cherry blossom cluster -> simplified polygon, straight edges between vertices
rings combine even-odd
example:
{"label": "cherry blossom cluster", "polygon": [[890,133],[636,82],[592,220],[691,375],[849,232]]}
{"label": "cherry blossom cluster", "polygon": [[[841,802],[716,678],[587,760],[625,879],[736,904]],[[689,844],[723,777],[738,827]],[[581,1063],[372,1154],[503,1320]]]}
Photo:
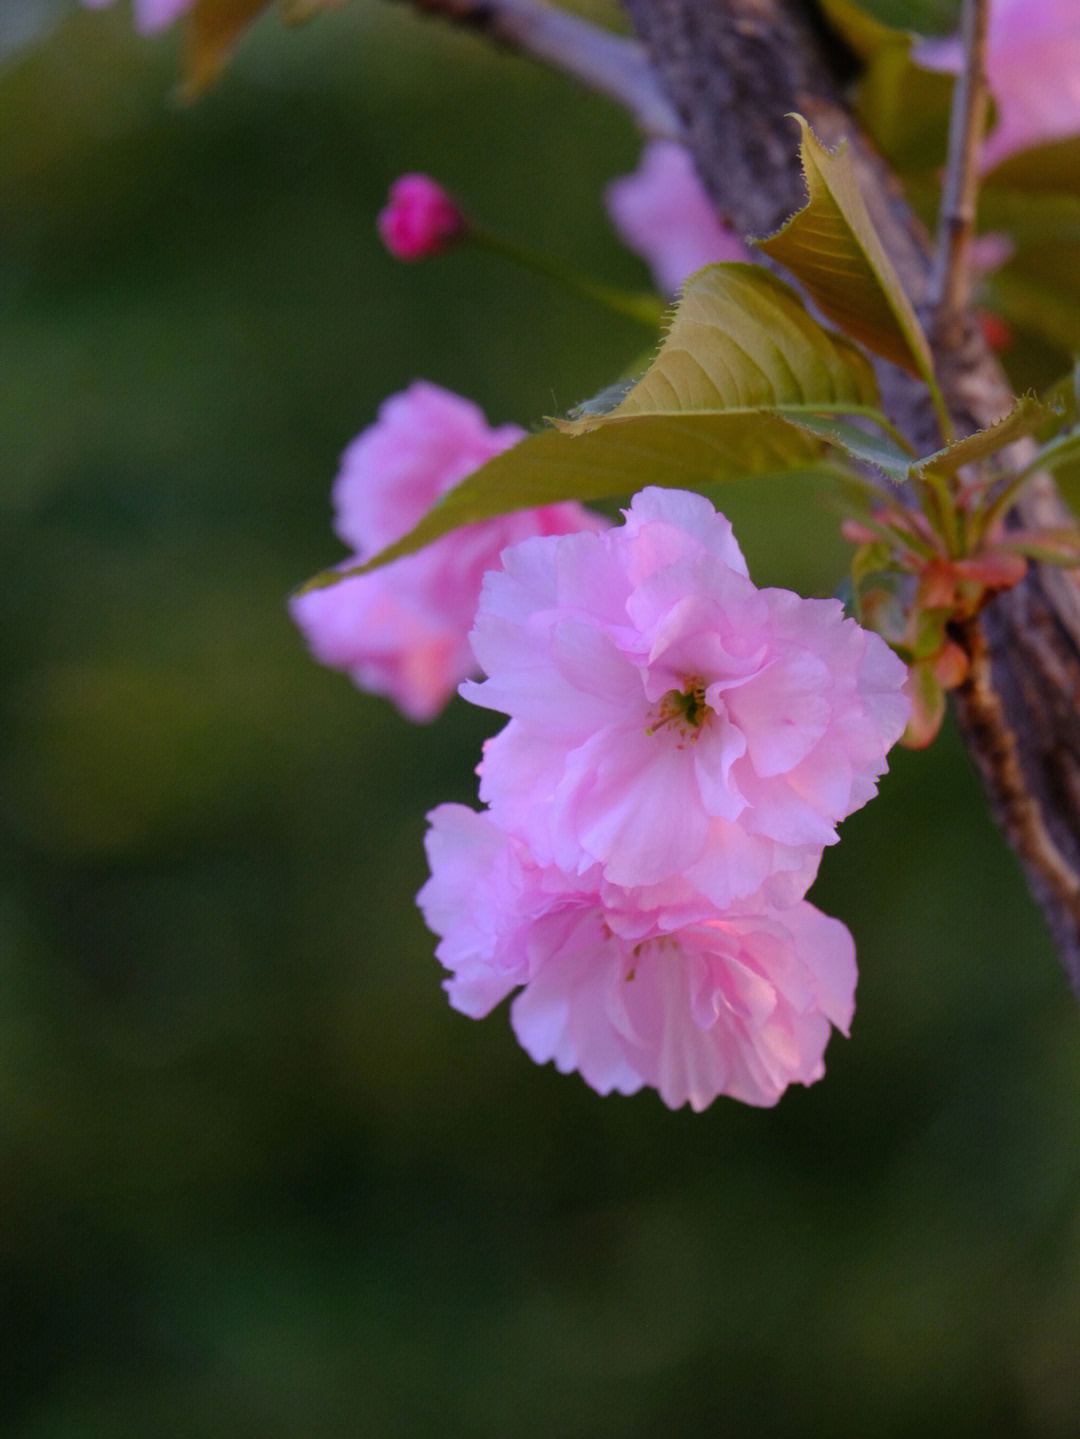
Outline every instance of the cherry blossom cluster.
{"label": "cherry blossom cluster", "polygon": [[[757,1105],[773,1105],[791,1082],[810,1084],[823,1073],[823,1054],[833,1027],[848,1032],[856,982],[854,946],[847,929],[804,898],[838,822],[872,795],[909,712],[903,665],[838,604],[755,588],[728,522],[699,495],[659,488],[640,493],[617,528],[571,503],[495,519],[452,533],[422,551],[293,600],[293,614],[317,658],[391,699],[412,719],[432,719],[461,681],[481,670],[483,682],[460,684],[471,701],[510,716],[479,765],[483,811],[444,804],[429,816],[430,877],[418,897],[448,975],[452,1005],[475,1018],[513,993],[511,1023],[526,1052],[565,1071],[575,1070],[601,1094],[650,1086],[672,1107],[704,1108],[720,1093]],[[441,495],[524,433],[512,425],[491,429],[473,404],[423,381],[381,406],[377,421],[347,448],[333,494],[338,535],[353,548],[352,567],[404,535]],[[742,244],[715,218],[682,147],[657,142],[606,197],[614,221],[626,241],[653,264],[659,285],[673,293],[687,273],[713,260],[742,257]],[[464,233],[460,209],[443,189],[421,175],[393,186],[378,228],[390,252],[403,259],[438,254]]]}
{"label": "cherry blossom cluster", "polygon": [[666,1104],[702,1109],[722,1092],[755,1105],[773,1105],[791,1082],[809,1084],[823,1073],[823,1053],[833,1026],[847,1032],[853,1011],[856,971],[851,934],[804,899],[839,821],[869,799],[908,717],[904,667],[881,640],[844,616],[840,603],[754,586],[729,524],[701,495],[649,488],[636,496],[619,527],[525,540],[502,553],[500,568],[486,575],[471,642],[486,679],[462,684],[466,699],[510,716],[507,725],[486,744],[479,770],[483,812],[448,804],[433,811],[427,845],[432,874],[417,899],[438,944],[451,1004],[473,1017],[483,1016],[515,989],[510,1022],[531,1057],[576,1072],[601,1093],[655,1087]]}

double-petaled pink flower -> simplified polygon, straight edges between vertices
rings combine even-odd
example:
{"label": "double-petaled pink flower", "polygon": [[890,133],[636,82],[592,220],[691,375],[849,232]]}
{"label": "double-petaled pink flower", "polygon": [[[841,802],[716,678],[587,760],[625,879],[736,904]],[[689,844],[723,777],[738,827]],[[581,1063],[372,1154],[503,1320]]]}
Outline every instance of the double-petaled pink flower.
{"label": "double-petaled pink flower", "polygon": [[758,1104],[773,1104],[788,1083],[819,1078],[830,1027],[848,1028],[856,976],[850,935],[803,899],[839,821],[868,800],[908,717],[904,667],[881,640],[844,617],[839,604],[754,587],[728,523],[700,495],[651,488],[636,496],[621,528],[525,541],[502,555],[503,569],[486,577],[471,643],[487,679],[461,686],[467,698],[510,715],[506,727],[486,744],[480,770],[483,814],[448,805],[434,812],[428,846],[433,875],[419,897],[446,969],[451,1002],[468,1014],[482,1015],[513,990],[514,1030],[531,1056],[576,1071],[602,1093],[655,1086],[667,1104],[702,1108],[721,1092]]}
{"label": "double-petaled pink flower", "polygon": [[838,600],[805,600],[787,591],[754,587],[727,521],[700,495],[649,488],[635,498],[621,528],[520,545],[503,556],[504,569],[486,578],[471,645],[487,680],[461,687],[467,699],[511,716],[509,724],[484,747],[480,792],[500,826],[524,835],[539,860],[578,874],[599,863],[610,882],[626,886],[655,885],[681,875],[722,907],[771,883],[780,895],[785,874],[797,876],[804,892],[807,856],[836,841],[836,823],[867,801],[907,718],[903,665],[881,640],[845,617]]}
{"label": "double-petaled pink flower", "polygon": [[853,1013],[856,972],[853,941],[845,927],[802,900],[779,910],[758,896],[721,912],[706,903],[667,909],[632,891],[598,890],[596,874],[575,878],[538,865],[523,841],[500,830],[489,817],[454,804],[433,811],[427,845],[432,876],[417,897],[430,927],[443,937],[435,953],[450,974],[445,986],[454,1007],[480,1018],[515,989],[510,1018],[518,1040],[536,1062],[553,1061],[561,1072],[576,1070],[598,1092],[630,1094],[648,1084],[671,1107],[702,1109],[721,1093],[755,1105],[774,1105],[790,1082],[809,1084],[823,1074],[823,1055],[833,1024],[846,1033]]}
{"label": "double-petaled pink flower", "polygon": [[[431,720],[452,698],[459,682],[477,669],[468,638],[485,572],[498,566],[501,549],[530,536],[556,534],[603,523],[576,504],[561,504],[504,516],[455,531],[420,551],[375,571],[294,597],[290,611],[318,660],[348,673],[359,688],[390,697],[409,718]],[[418,382],[382,404],[377,420],[347,447],[333,490],[336,532],[355,552],[343,567],[359,565],[408,532],[441,495],[479,466],[517,442],[525,433],[514,424],[491,429],[476,405],[433,384]]]}

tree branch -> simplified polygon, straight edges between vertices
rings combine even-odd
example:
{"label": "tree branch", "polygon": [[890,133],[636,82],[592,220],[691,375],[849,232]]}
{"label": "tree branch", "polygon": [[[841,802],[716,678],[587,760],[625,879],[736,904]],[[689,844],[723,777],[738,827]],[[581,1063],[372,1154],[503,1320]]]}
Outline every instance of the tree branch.
{"label": "tree branch", "polygon": [[[812,7],[797,0],[624,0],[636,27],[648,45],[658,75],[679,114],[702,179],[721,212],[745,235],[775,231],[806,199],[787,111],[800,110],[827,145],[847,136],[867,207],[911,299],[926,311],[932,263],[928,238],[903,201],[895,177],[859,133],[842,104],[838,77],[844,60],[820,30]],[[997,598],[963,635],[972,659],[972,676],[957,693],[957,714],[966,744],[984,779],[994,813],[1017,853],[1054,937],[1073,987],[1080,994],[1080,588],[1071,573],[1035,565],[1019,587]],[[963,434],[991,422],[1009,406],[1007,380],[967,315],[935,339],[935,359],[951,413]],[[886,408],[917,445],[932,443],[936,425],[924,386],[887,366],[882,378]],[[1072,519],[1046,478],[1017,506],[1022,524],[1069,524]]]}
{"label": "tree branch", "polygon": [[[424,11],[475,28],[493,40],[562,70],[624,106],[646,133],[686,142],[718,211],[743,235],[762,236],[775,232],[806,199],[790,111],[801,112],[829,147],[847,138],[865,204],[910,298],[928,322],[939,380],[960,433],[969,433],[998,419],[1011,405],[1011,387],[963,305],[963,241],[946,241],[945,282],[933,294],[931,241],[904,201],[898,180],[861,134],[842,102],[841,82],[850,58],[822,26],[810,0],[623,0],[650,57],[637,45],[533,0],[413,0]],[[984,780],[993,811],[1017,853],[1054,937],[1073,987],[1080,998],[1080,582],[1072,572],[1035,565],[1024,583],[1001,595],[961,633],[972,663],[970,679],[956,692],[957,717],[967,746]],[[884,404],[896,423],[925,454],[939,443],[938,427],[925,385],[886,365],[881,376]],[[1049,477],[1040,477],[1016,507],[1020,525],[1054,528],[1075,523]],[[971,156],[971,135],[980,125],[976,84],[956,153]],[[1018,466],[1035,452],[1027,440],[1013,449]],[[952,171],[970,182],[974,164],[957,163]],[[967,212],[961,187],[955,213],[961,229]],[[949,321],[934,324],[935,297]]]}

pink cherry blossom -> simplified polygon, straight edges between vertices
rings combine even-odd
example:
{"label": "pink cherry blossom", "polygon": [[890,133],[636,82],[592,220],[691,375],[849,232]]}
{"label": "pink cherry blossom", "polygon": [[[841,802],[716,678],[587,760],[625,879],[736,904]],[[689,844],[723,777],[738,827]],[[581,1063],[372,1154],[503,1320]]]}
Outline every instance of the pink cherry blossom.
{"label": "pink cherry blossom", "polygon": [[675,875],[722,908],[768,886],[769,903],[784,905],[806,893],[821,847],[836,841],[836,823],[869,800],[908,715],[904,666],[880,639],[845,617],[838,601],[805,599],[785,590],[755,588],[727,521],[700,495],[653,488],[636,496],[619,529],[526,541],[503,554],[503,570],[486,576],[471,645],[487,679],[460,688],[468,700],[511,716],[508,725],[484,746],[480,792],[498,826],[524,837],[539,863],[580,875],[599,864],[608,882],[625,887],[662,885]]}
{"label": "pink cherry blossom", "polygon": [[443,253],[468,232],[468,223],[459,206],[443,187],[426,175],[411,172],[400,177],[390,186],[387,204],[377,218],[378,233],[389,252],[400,260],[413,261]]}
{"label": "pink cherry blossom", "polygon": [[[990,11],[986,69],[998,116],[984,146],[982,164],[987,171],[1011,155],[1031,147],[1080,133],[1080,4],[1075,0],[993,0]],[[958,40],[929,41],[916,51],[917,60],[932,68],[958,72],[962,58]]]}
{"label": "pink cherry blossom", "polygon": [[[346,671],[360,688],[388,696],[413,720],[430,720],[450,701],[459,682],[477,669],[468,640],[484,572],[498,565],[500,550],[527,537],[595,527],[602,522],[576,504],[562,504],[505,516],[464,528],[378,570],[294,597],[290,611],[320,662]],[[377,421],[347,447],[333,490],[336,532],[357,551],[345,566],[360,564],[406,533],[442,494],[478,467],[519,440],[524,432],[512,424],[490,429],[477,405],[431,384],[418,382],[381,405]]]}
{"label": "pink cherry blossom", "polygon": [[637,172],[610,183],[605,196],[607,208],[622,242],[650,264],[660,290],[673,296],[687,276],[708,263],[723,261],[744,261],[750,258],[745,246],[720,218],[701,185],[687,148],[673,141],[657,140],[647,143]]}
{"label": "pink cherry blossom", "polygon": [[[195,0],[134,0],[134,16],[135,28],[142,34],[153,34],[168,27],[193,7]],[[103,8],[112,3],[112,0],[83,0],[83,3],[92,8]]]}
{"label": "pink cherry blossom", "polygon": [[687,1103],[699,1111],[722,1093],[755,1105],[773,1105],[791,1082],[810,1084],[824,1073],[823,1054],[834,1024],[846,1033],[853,1013],[856,972],[852,939],[844,926],[802,901],[779,911],[757,896],[733,909],[674,913],[643,907],[640,892],[609,890],[603,898],[592,885],[597,873],[578,879],[538,865],[521,839],[502,832],[489,817],[454,804],[433,811],[427,845],[432,875],[417,897],[430,928],[441,937],[436,954],[450,973],[445,986],[454,1007],[480,1018],[516,988],[510,1019],[520,1043],[537,1062],[553,1061],[561,1072],[576,1070],[598,1092],[631,1094],[647,1084],[673,1109]]}

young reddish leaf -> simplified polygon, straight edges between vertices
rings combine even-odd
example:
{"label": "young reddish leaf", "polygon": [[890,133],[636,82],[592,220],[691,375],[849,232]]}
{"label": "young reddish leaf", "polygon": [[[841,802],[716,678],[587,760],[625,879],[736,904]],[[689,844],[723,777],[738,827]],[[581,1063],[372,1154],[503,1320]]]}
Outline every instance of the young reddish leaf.
{"label": "young reddish leaf", "polygon": [[970,661],[966,652],[952,640],[947,640],[933,661],[934,675],[945,690],[956,688],[966,679],[970,669]]}
{"label": "young reddish leaf", "polygon": [[907,692],[912,702],[911,717],[899,743],[906,748],[915,749],[927,748],[936,736],[944,719],[946,704],[944,689],[934,672],[934,664],[931,660],[918,662],[910,667]]}
{"label": "young reddish leaf", "polygon": [[860,342],[910,373],[930,381],[933,377],[932,358],[927,340],[866,210],[849,156],[842,145],[835,153],[825,150],[802,117],[796,116],[802,131],[801,155],[809,196],[808,203],[775,235],[754,243],[793,272],[827,317]]}

